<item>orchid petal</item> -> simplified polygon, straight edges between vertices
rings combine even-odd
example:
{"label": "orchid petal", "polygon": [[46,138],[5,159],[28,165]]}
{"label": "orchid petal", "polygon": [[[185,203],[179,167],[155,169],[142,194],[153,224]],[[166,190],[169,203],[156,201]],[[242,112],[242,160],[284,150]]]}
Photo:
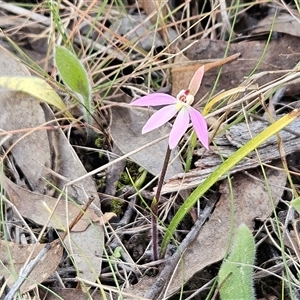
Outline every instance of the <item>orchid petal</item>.
{"label": "orchid petal", "polygon": [[170,120],[178,111],[178,110],[176,107],[176,105],[169,105],[162,108],[153,114],[147,122],[142,129],[142,134],[146,133],[161,126]]}
{"label": "orchid petal", "polygon": [[199,89],[201,84],[205,69],[204,70],[204,65],[197,69],[197,70],[194,74],[190,82],[189,86],[188,90],[189,89],[191,95],[195,96]]}
{"label": "orchid petal", "polygon": [[206,149],[209,149],[209,138],[206,120],[204,118],[199,111],[191,107],[189,107],[189,113],[193,126],[194,129],[198,137],[198,138],[202,144]]}
{"label": "orchid petal", "polygon": [[190,118],[189,117],[189,113],[187,107],[183,106],[185,107],[182,107],[176,118],[172,129],[170,133],[169,140],[169,145],[170,149],[171,149],[175,148],[178,144],[180,140],[186,131],[188,127]]}
{"label": "orchid petal", "polygon": [[154,94],[147,95],[140,98],[130,103],[130,105],[139,106],[156,106],[172,104],[176,103],[177,99],[167,94],[161,93],[152,93]]}

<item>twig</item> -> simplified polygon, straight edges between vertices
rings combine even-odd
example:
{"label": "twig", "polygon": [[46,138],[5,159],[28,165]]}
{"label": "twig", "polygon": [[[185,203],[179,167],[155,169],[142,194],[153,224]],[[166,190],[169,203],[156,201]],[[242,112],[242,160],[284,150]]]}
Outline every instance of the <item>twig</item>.
{"label": "twig", "polygon": [[51,249],[57,245],[61,241],[57,240],[55,241],[47,244],[38,254],[34,259],[29,262],[23,271],[19,274],[19,278],[18,279],[12,287],[9,292],[5,297],[4,300],[9,300],[13,299],[14,295],[16,294],[23,283],[28,277],[35,267],[43,258],[48,252]]}
{"label": "twig", "polygon": [[65,238],[72,229],[78,222],[82,217],[90,205],[94,200],[94,197],[95,196],[91,195],[88,200],[81,209],[81,210],[78,214],[72,221],[69,225],[67,230],[64,231],[60,238],[62,239],[60,240],[64,240]]}
{"label": "twig", "polygon": [[44,16],[27,9],[2,1],[0,1],[0,8],[4,10],[6,10],[14,14],[18,15],[22,16],[21,15],[25,16],[34,21],[39,22],[46,26],[50,26],[51,22],[50,18]]}

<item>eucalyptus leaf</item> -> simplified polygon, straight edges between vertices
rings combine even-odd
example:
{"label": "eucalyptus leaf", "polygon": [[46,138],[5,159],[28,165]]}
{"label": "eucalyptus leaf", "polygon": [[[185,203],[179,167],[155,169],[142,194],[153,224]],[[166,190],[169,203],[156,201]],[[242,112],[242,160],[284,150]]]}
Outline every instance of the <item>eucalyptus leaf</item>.
{"label": "eucalyptus leaf", "polygon": [[[66,106],[58,95],[46,81],[40,78],[36,77],[8,76],[0,76],[0,86],[4,88],[25,93],[41,100],[55,107],[60,110],[66,110]],[[70,112],[66,111],[65,114],[68,117],[73,118]]]}

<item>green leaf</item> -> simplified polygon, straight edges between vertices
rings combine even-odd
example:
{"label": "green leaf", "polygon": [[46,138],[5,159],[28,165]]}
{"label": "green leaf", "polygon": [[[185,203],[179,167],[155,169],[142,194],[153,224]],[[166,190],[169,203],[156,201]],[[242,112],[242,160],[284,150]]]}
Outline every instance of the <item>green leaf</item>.
{"label": "green leaf", "polygon": [[77,94],[79,94],[84,98],[89,98],[91,93],[91,89],[87,73],[82,64],[76,56],[66,48],[59,46],[55,46],[55,58],[56,66],[62,79],[67,87],[71,90]]}
{"label": "green leaf", "polygon": [[58,95],[46,81],[40,78],[36,77],[8,77],[0,77],[0,86],[8,89],[17,91],[22,92],[28,94],[45,102],[55,107],[59,110],[66,110],[65,115],[70,118],[73,118],[72,114],[68,111],[65,105],[61,99]]}
{"label": "green leaf", "polygon": [[299,197],[295,199],[290,202],[291,206],[300,214],[300,197]]}
{"label": "green leaf", "polygon": [[219,271],[218,280],[220,294],[221,300],[242,299],[246,299],[248,300],[255,299],[253,287],[253,266],[255,258],[255,242],[251,232],[245,224],[241,224],[237,230],[235,241],[231,252],[228,258],[225,259]]}
{"label": "green leaf", "polygon": [[113,253],[113,257],[119,259],[121,258],[122,254],[122,248],[121,246],[117,246],[114,251]]}
{"label": "green leaf", "polygon": [[64,83],[69,89],[75,93],[81,103],[84,107],[84,113],[85,119],[90,125],[92,122],[91,116],[93,112],[92,95],[92,89],[89,80],[88,75],[84,67],[78,58],[71,52],[67,49],[60,46],[55,46],[55,60],[56,66],[62,79]]}
{"label": "green leaf", "polygon": [[173,218],[168,227],[165,235],[162,242],[161,248],[161,252],[164,253],[168,244],[174,233],[178,225],[184,217],[186,213],[188,213],[193,206],[199,199],[201,197],[218,181],[220,177],[230,170],[230,169],[261,144],[273,135],[275,134],[288,125],[300,115],[300,109],[296,109],[291,112],[278,120],[248,142],[244,146],[239,149],[217,168],[201,185],[196,188],[184,202]]}

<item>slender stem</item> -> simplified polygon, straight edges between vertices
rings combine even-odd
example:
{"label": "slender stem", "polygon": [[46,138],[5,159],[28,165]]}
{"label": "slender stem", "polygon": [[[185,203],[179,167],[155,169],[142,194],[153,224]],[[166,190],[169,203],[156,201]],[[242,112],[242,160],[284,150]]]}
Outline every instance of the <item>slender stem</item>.
{"label": "slender stem", "polygon": [[158,259],[158,221],[157,223],[158,215],[158,207],[161,194],[162,187],[166,173],[171,153],[171,150],[168,146],[166,153],[160,176],[157,187],[156,194],[153,200],[151,205],[152,215],[152,243],[153,261],[159,260]]}

